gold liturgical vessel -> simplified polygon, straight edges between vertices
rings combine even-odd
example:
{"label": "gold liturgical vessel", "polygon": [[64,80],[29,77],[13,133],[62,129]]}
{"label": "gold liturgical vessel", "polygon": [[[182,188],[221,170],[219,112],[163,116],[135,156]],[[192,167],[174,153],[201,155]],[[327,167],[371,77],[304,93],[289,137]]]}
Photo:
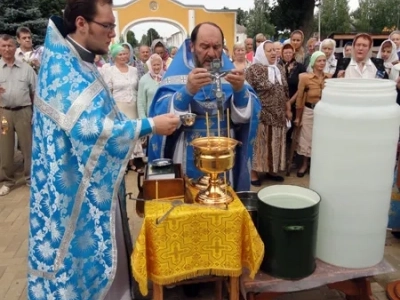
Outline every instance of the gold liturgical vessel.
{"label": "gold liturgical vessel", "polygon": [[[220,116],[218,110],[218,136],[210,136],[209,129],[208,114],[206,114],[207,130],[207,137],[198,138],[192,141],[191,145],[194,147],[195,165],[201,171],[207,174],[204,178],[209,178],[208,186],[204,189],[201,189],[198,193],[195,199],[197,203],[209,205],[229,204],[234,199],[228,190],[228,185],[226,181],[226,172],[233,168],[235,159],[235,148],[240,143],[236,140],[229,137],[229,121],[228,122],[228,137],[224,137],[220,136]],[[220,172],[224,174],[223,183],[219,176]],[[227,111],[227,118],[229,119],[229,108]]]}
{"label": "gold liturgical vessel", "polygon": [[6,135],[8,131],[8,127],[9,128],[7,119],[3,116],[2,115],[1,122],[1,133],[2,135]]}

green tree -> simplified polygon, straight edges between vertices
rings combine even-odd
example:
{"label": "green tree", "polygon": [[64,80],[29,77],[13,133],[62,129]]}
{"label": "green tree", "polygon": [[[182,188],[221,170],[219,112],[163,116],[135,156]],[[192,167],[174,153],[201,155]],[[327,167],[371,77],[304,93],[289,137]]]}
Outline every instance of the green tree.
{"label": "green tree", "polygon": [[236,23],[243,26],[247,27],[248,26],[249,16],[249,12],[247,11],[245,11],[240,8],[238,8],[236,16]]}
{"label": "green tree", "polygon": [[34,0],[37,2],[37,6],[41,12],[43,17],[48,19],[49,18],[54,15],[62,16],[62,10],[65,8],[66,4],[66,0],[50,0],[52,1],[46,0]]}
{"label": "green tree", "polygon": [[146,34],[143,34],[140,41],[140,45],[148,45],[148,38]]}
{"label": "green tree", "polygon": [[15,36],[17,28],[23,26],[29,27],[32,32],[33,36],[33,42],[36,44],[42,44],[43,42],[46,29],[47,25],[47,18],[42,18],[42,14],[35,2],[24,0],[1,0],[0,5],[0,32],[5,34],[9,34]]}
{"label": "green tree", "polygon": [[249,11],[248,15],[248,19],[244,26],[247,28],[247,36],[252,37],[259,33],[270,36],[275,34],[275,27],[271,24],[269,16],[269,0],[254,0],[254,8]]}
{"label": "green tree", "polygon": [[321,7],[321,39],[325,38],[330,34],[334,32],[344,32],[342,33],[350,32],[351,28],[351,21],[350,17],[349,10],[348,0],[323,0]]}
{"label": "green tree", "polygon": [[138,42],[133,31],[128,31],[127,36],[127,43],[129,43],[133,48],[137,47],[139,43]]}
{"label": "green tree", "polygon": [[271,8],[270,12],[271,23],[276,26],[277,31],[282,32],[287,30],[291,30],[299,29],[303,31],[306,39],[311,36],[313,32],[314,20],[314,16],[315,0],[276,0],[274,4]]}
{"label": "green tree", "polygon": [[359,7],[353,12],[352,16],[354,20],[353,22],[357,32],[371,32],[372,30],[371,25],[372,11],[376,1],[374,0],[359,0]]}
{"label": "green tree", "polygon": [[150,46],[153,41],[153,40],[158,39],[162,38],[161,37],[157,31],[153,28],[149,28],[146,35],[147,35],[147,45]]}

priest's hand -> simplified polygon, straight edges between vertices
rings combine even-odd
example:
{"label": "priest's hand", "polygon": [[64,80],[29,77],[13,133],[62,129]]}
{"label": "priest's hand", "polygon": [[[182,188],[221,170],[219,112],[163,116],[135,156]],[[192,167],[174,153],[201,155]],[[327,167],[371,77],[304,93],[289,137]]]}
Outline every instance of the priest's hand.
{"label": "priest's hand", "polygon": [[244,70],[233,69],[229,74],[225,76],[226,81],[228,81],[232,86],[233,90],[237,92],[242,90],[243,86],[244,86],[245,78]]}
{"label": "priest's hand", "polygon": [[203,87],[207,85],[212,83],[212,79],[211,75],[208,71],[207,69],[201,68],[195,68],[189,73],[187,81],[186,86],[187,91],[192,95],[194,95]]}
{"label": "priest's hand", "polygon": [[155,126],[154,133],[160,135],[171,135],[176,129],[180,122],[180,118],[173,114],[165,114],[154,117],[153,120]]}

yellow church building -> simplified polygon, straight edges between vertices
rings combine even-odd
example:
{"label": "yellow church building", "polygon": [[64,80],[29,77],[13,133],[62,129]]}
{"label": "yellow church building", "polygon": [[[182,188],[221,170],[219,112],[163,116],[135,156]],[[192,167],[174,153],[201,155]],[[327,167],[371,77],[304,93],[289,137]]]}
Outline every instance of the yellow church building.
{"label": "yellow church building", "polygon": [[201,5],[189,5],[183,4],[175,0],[133,0],[126,4],[114,6],[114,11],[117,27],[115,28],[117,37],[122,36],[126,39],[127,32],[134,26],[142,23],[155,21],[160,22],[164,22],[175,26],[180,32],[184,38],[189,37],[192,31],[197,24],[208,21],[213,22],[219,25],[224,33],[226,46],[231,50],[236,40],[236,10],[224,10],[226,9],[214,10],[208,9]]}

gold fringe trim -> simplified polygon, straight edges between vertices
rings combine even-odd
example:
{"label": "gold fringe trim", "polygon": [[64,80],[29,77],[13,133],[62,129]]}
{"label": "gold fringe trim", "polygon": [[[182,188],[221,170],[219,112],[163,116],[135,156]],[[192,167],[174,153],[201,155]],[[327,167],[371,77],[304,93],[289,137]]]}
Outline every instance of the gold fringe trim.
{"label": "gold fringe trim", "polygon": [[149,279],[155,283],[161,285],[169,285],[183,281],[196,278],[197,277],[208,276],[212,275],[220,277],[239,277],[242,273],[242,269],[238,270],[230,270],[210,269],[206,269],[202,270],[197,270],[192,272],[188,272],[184,274],[176,275],[168,277],[162,276],[157,276],[151,275]]}
{"label": "gold fringe trim", "polygon": [[264,246],[262,249],[262,253],[257,260],[253,266],[253,264],[249,264],[246,266],[250,272],[249,277],[254,280],[255,276],[259,270],[263,260],[264,259],[265,251]]}

